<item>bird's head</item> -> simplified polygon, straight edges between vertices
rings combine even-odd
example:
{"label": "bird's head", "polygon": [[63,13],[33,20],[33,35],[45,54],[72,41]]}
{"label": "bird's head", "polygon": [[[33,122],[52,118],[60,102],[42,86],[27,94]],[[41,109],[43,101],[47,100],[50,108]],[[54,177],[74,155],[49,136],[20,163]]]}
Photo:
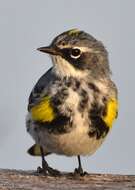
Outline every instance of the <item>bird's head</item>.
{"label": "bird's head", "polygon": [[50,54],[52,58],[54,67],[53,68],[54,72],[60,77],[76,77],[81,78],[89,76],[98,78],[106,77],[110,75],[110,72],[108,60],[108,54],[105,48],[102,43],[87,33],[83,31],[81,31],[77,29],[73,29],[68,31],[67,31],[57,36],[52,42],[50,46],[37,48],[39,49],[37,50]]}

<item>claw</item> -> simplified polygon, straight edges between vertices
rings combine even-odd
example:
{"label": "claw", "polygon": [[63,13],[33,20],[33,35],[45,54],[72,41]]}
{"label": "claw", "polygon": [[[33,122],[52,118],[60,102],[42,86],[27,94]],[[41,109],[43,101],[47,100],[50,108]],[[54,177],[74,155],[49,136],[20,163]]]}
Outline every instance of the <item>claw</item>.
{"label": "claw", "polygon": [[55,176],[60,176],[61,174],[61,172],[57,170],[50,167],[48,167],[47,170],[50,175]]}
{"label": "claw", "polygon": [[43,169],[43,168],[39,166],[37,169],[37,174],[40,174],[46,176],[47,175],[47,171]]}
{"label": "claw", "polygon": [[60,171],[59,171],[48,166],[46,168],[44,167],[45,168],[38,167],[37,169],[37,173],[40,174],[47,176],[46,175],[56,176],[54,177],[59,176],[61,175]]}
{"label": "claw", "polygon": [[84,169],[81,168],[75,168],[74,173],[74,175],[79,175],[83,177],[83,176],[88,175],[88,173],[82,170]]}

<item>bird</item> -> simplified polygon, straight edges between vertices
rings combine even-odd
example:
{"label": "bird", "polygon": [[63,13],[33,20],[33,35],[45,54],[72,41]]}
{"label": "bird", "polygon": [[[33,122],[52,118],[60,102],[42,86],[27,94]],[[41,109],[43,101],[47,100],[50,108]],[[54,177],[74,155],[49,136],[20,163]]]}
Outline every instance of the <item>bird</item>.
{"label": "bird", "polygon": [[26,118],[26,126],[27,132],[31,135],[35,142],[28,150],[28,153],[33,156],[41,156],[42,160],[42,167],[38,167],[38,172],[47,175],[52,175],[54,176],[61,175],[60,171],[49,166],[46,160],[46,156],[52,154],[63,155],[71,157],[76,156],[78,160],[78,167],[74,170],[73,174],[82,176],[86,174],[83,169],[81,162],[81,156],[91,155],[94,154],[104,141],[111,130],[114,122],[118,114],[118,90],[111,78],[112,74],[109,63],[108,53],[103,43],[85,31],[77,29],[71,29],[60,34],[53,39],[49,46],[44,46],[37,49],[39,51],[50,55],[52,62],[51,68],[38,80],[31,93],[28,100],[28,110]]}

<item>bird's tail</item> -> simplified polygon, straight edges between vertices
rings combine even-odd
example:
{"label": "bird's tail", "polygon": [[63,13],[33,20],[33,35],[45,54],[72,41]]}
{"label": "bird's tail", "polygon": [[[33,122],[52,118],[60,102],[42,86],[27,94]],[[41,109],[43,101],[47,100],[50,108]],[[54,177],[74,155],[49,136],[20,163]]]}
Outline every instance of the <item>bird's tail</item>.
{"label": "bird's tail", "polygon": [[[40,145],[36,144],[35,144],[29,148],[27,152],[29,154],[32,156],[41,156],[41,150]],[[44,151],[44,156],[51,154],[51,153],[46,151],[45,153]]]}

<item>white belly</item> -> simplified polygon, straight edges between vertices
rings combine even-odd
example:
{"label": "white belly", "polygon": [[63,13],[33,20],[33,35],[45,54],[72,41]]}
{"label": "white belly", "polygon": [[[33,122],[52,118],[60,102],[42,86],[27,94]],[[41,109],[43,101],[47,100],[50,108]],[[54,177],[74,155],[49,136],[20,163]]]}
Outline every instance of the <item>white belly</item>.
{"label": "white belly", "polygon": [[[46,134],[43,140],[42,139],[41,137],[40,141],[41,145],[46,149],[46,148],[50,150],[52,152],[57,154],[61,154],[69,156],[78,155],[89,155],[94,153],[101,144],[103,141],[103,139],[97,140],[96,137],[89,137],[89,135],[81,132],[81,129],[77,128],[76,129],[69,133],[64,134],[60,135],[54,135]],[[45,139],[46,137],[46,141]]]}
{"label": "white belly", "polygon": [[38,144],[42,146],[45,152],[50,152],[54,153],[59,154],[70,156],[77,155],[90,155],[94,153],[102,143],[104,139],[102,138],[97,140],[96,137],[97,136],[91,137],[88,136],[89,126],[83,125],[81,123],[75,128],[74,128],[69,132],[63,134],[59,134],[47,133],[49,132],[45,129],[39,127],[36,131],[34,130],[35,126],[36,125],[31,125],[29,132],[36,142]]}

